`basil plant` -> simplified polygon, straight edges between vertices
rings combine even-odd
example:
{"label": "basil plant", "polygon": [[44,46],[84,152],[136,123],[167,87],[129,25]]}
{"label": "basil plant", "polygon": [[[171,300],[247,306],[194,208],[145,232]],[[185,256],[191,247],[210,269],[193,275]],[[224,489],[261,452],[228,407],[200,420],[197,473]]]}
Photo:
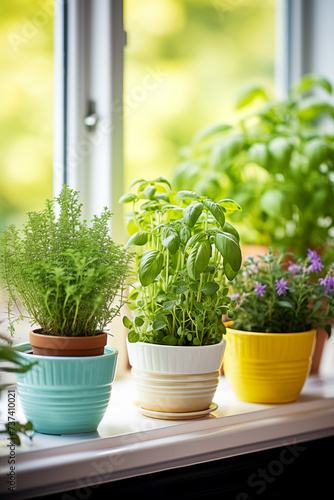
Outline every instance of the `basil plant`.
{"label": "basil plant", "polygon": [[131,204],[132,209],[128,214],[128,229],[131,236],[127,243],[126,248],[135,247],[137,252],[135,268],[136,282],[127,300],[134,319],[124,318],[124,325],[130,329],[128,337],[130,342],[141,341],[151,343],[183,346],[216,344],[220,342],[225,331],[225,327],[222,322],[222,315],[227,314],[232,317],[235,304],[228,295],[229,290],[228,281],[234,279],[241,265],[241,254],[238,231],[224,219],[234,211],[241,211],[241,207],[233,200],[225,199],[215,202],[205,196],[200,196],[194,192],[183,190],[176,193],[172,191],[169,183],[163,176],[152,181],[137,179],[130,185],[130,189],[135,188],[136,193],[131,192],[121,196],[120,203]]}

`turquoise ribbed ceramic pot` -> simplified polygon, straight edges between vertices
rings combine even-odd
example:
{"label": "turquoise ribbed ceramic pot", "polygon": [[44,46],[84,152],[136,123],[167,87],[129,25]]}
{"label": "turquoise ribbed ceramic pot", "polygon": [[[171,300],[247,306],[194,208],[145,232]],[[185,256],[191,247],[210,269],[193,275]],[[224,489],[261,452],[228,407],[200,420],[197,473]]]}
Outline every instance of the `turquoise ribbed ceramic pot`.
{"label": "turquoise ribbed ceramic pot", "polygon": [[48,434],[75,434],[95,431],[103,417],[109,402],[112,383],[115,375],[118,352],[116,349],[105,347],[104,354],[100,356],[84,357],[57,357],[34,355],[30,351],[32,346],[28,343],[16,345],[15,348],[26,363],[33,361],[38,361],[27,373],[17,373],[17,388],[20,401],[25,417],[32,422],[35,431]]}

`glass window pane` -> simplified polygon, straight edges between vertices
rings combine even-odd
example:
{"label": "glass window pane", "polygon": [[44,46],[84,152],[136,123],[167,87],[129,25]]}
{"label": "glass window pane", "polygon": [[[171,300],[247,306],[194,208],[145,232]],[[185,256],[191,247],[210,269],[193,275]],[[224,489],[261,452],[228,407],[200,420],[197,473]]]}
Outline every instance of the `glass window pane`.
{"label": "glass window pane", "polygon": [[203,0],[125,0],[125,26],[128,44],[125,50],[125,79],[124,102],[125,140],[125,177],[126,187],[134,177],[152,178],[157,175],[169,176],[179,159],[178,152],[181,147],[188,144],[196,130],[209,123],[217,121],[235,121],[234,105],[239,87],[248,82],[264,85],[270,92],[273,88],[274,76],[274,46],[275,0],[217,0],[210,2]]}
{"label": "glass window pane", "polygon": [[1,1],[0,10],[0,58],[1,64],[0,93],[1,97],[0,118],[0,232],[7,223],[20,223],[27,211],[39,209],[44,206],[45,198],[52,196],[52,143],[53,121],[53,0],[45,0],[38,2],[31,0]]}

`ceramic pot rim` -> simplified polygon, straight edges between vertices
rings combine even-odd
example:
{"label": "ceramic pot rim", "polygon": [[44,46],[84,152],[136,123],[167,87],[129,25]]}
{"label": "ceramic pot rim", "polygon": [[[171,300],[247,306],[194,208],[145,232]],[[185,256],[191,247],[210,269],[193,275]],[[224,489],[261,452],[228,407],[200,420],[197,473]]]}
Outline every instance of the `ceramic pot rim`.
{"label": "ceramic pot rim", "polygon": [[317,330],[313,329],[305,331],[297,332],[284,332],[286,333],[278,332],[279,333],[273,332],[255,332],[243,330],[240,330],[233,328],[234,321],[230,321],[224,323],[227,330],[227,333],[230,332],[234,334],[240,335],[255,336],[270,337],[272,336],[276,337],[299,336],[308,334],[309,335],[313,335],[315,334]]}
{"label": "ceramic pot rim", "polygon": [[90,356],[51,356],[39,355],[26,352],[31,350],[32,352],[32,347],[30,343],[20,343],[22,344],[17,344],[13,346],[14,350],[20,355],[21,355],[26,359],[31,361],[40,360],[45,360],[49,359],[55,362],[60,362],[66,359],[73,362],[73,360],[84,359],[88,360],[94,358],[103,358],[113,356],[118,356],[118,350],[112,347],[106,346],[104,347],[105,351],[102,355]]}
{"label": "ceramic pot rim", "polygon": [[172,350],[180,350],[185,349],[184,350],[188,349],[197,350],[206,348],[207,349],[212,349],[216,348],[226,342],[226,338],[225,340],[224,336],[220,343],[206,345],[196,346],[179,346],[163,344],[157,344],[145,342],[138,341],[136,342],[129,342],[128,337],[127,338],[127,343],[131,345],[132,344],[147,345],[154,349],[161,348],[168,348]]}

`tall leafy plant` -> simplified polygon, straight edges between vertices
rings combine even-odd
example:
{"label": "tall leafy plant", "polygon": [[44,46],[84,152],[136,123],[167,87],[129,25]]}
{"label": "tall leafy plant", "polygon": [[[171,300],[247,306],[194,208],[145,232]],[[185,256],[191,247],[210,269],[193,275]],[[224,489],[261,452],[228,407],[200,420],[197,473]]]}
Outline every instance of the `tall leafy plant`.
{"label": "tall leafy plant", "polygon": [[[64,186],[59,196],[53,200],[46,201],[46,208],[39,212],[30,212],[21,232],[14,225],[8,226],[0,240],[0,275],[7,289],[10,300],[10,305],[14,303],[21,312],[21,303],[34,324],[39,325],[44,332],[52,335],[69,336],[92,336],[102,331],[118,312],[122,304],[122,289],[129,265],[130,256],[122,246],[115,244],[109,233],[110,210],[105,209],[100,216],[94,216],[90,226],[85,220],[81,220],[81,205],[78,192]],[[9,306],[9,314],[13,331],[13,318]],[[120,295],[119,305],[113,301]],[[59,207],[59,216],[56,215],[56,203]]]}
{"label": "tall leafy plant", "polygon": [[[305,248],[317,248],[329,244],[333,246],[334,226],[333,206],[334,202],[334,110],[331,84],[323,77],[316,75],[305,75],[284,100],[270,99],[264,89],[251,85],[239,93],[236,109],[247,111],[235,126],[223,122],[207,126],[197,132],[188,146],[182,149],[183,159],[174,172],[174,185],[180,189],[185,185],[203,195],[211,197],[215,201],[225,197],[236,199],[243,207],[246,213],[242,219],[233,218],[245,243],[263,244],[268,246],[292,248],[302,256]],[[262,104],[254,111],[254,102]],[[310,95],[315,88],[318,95]],[[318,122],[325,118],[325,125]]]}
{"label": "tall leafy plant", "polygon": [[139,178],[131,184],[130,188],[136,188],[136,192],[126,193],[119,202],[130,204],[133,208],[128,214],[128,228],[131,235],[126,247],[135,247],[137,251],[135,270],[137,281],[129,296],[129,306],[133,313],[133,321],[125,317],[124,324],[131,330],[128,337],[131,342],[140,341],[152,343],[175,345],[201,345],[219,343],[226,330],[221,320],[222,315],[231,311],[235,305],[228,295],[229,290],[227,280],[231,280],[236,276],[241,264],[241,255],[238,232],[226,221],[225,216],[235,211],[241,211],[240,206],[232,200],[224,199],[216,203],[207,197],[199,195],[192,191],[183,190],[175,193],[166,179],[160,177],[151,182]]}

